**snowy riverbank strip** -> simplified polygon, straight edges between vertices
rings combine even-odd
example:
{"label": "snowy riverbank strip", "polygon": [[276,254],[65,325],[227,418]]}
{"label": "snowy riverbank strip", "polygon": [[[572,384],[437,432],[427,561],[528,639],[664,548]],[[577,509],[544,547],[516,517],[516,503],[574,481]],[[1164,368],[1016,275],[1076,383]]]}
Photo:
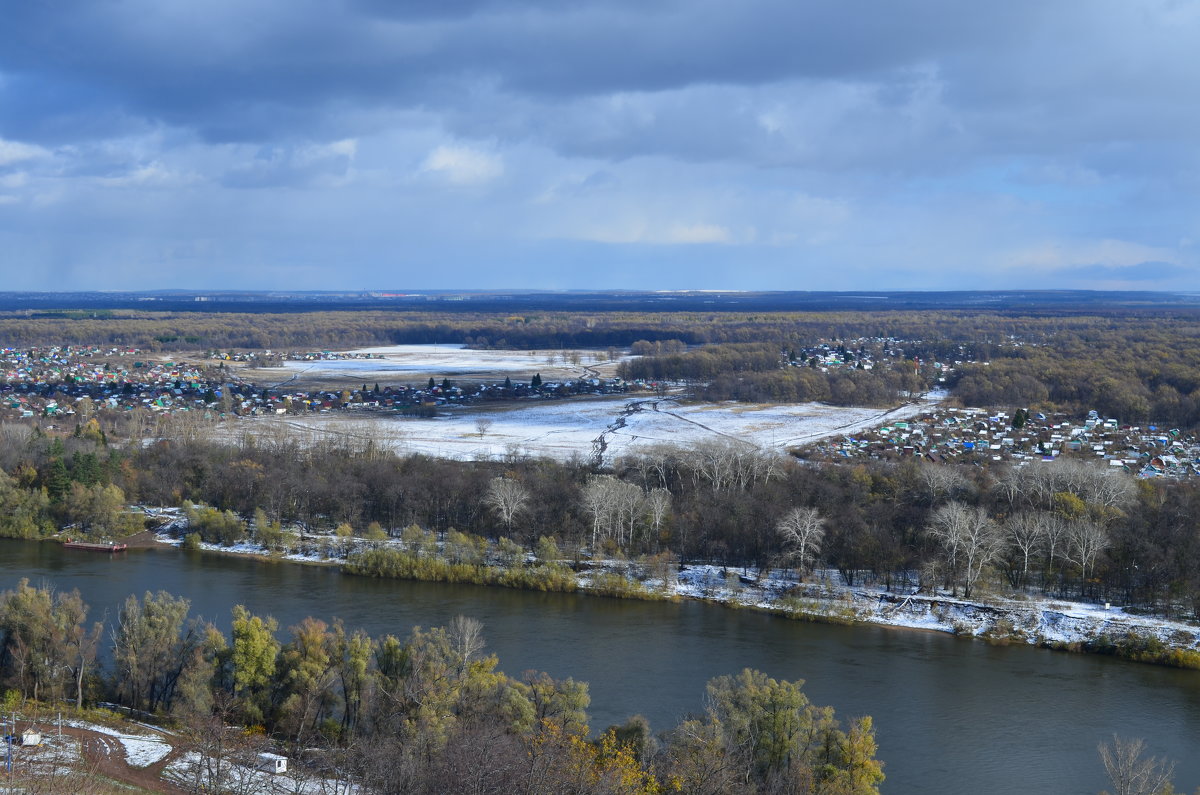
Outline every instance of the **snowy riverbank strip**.
{"label": "snowy riverbank strip", "polygon": [[860,623],[935,631],[994,640],[1063,648],[1118,640],[1132,636],[1156,640],[1168,648],[1194,652],[1200,650],[1200,626],[1131,613],[1119,606],[1039,598],[1003,597],[968,600],[944,592],[931,594],[900,593],[880,587],[846,587],[836,571],[818,572],[813,582],[800,583],[785,574],[774,573],[759,584],[753,571],[736,576],[734,586],[718,566],[694,566],[680,573],[679,595],[739,606],[762,609],[796,617],[840,623]]}
{"label": "snowy riverbank strip", "polygon": [[[1038,597],[1009,597],[966,600],[947,593],[901,593],[880,587],[846,585],[836,571],[819,571],[802,583],[791,571],[774,570],[761,577],[754,569],[732,569],[710,564],[686,564],[665,583],[637,561],[597,560],[577,576],[580,593],[597,592],[596,574],[619,574],[631,583],[628,597],[656,599],[697,599],[724,606],[764,610],[794,619],[847,624],[864,624],[934,631],[979,638],[994,642],[1014,642],[1079,651],[1103,650],[1113,654],[1112,645],[1131,638],[1161,645],[1163,651],[1177,651],[1187,655],[1200,655],[1200,626],[1130,613],[1120,606],[1063,601]],[[285,553],[271,552],[249,542],[227,547],[205,543],[200,546],[205,551],[311,564],[344,565],[347,554],[368,544],[360,539],[341,539],[331,536],[306,536],[303,549]],[[159,535],[160,543],[179,545],[180,540]],[[372,544],[401,548],[399,539]],[[1144,661],[1182,664],[1165,658]]]}

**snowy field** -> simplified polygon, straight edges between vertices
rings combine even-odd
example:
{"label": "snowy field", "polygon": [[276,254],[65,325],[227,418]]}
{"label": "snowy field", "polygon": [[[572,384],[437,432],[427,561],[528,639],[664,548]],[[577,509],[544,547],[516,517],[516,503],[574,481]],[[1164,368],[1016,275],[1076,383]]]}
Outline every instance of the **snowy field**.
{"label": "snowy field", "polygon": [[546,380],[595,376],[585,368],[594,364],[613,365],[604,352],[579,350],[580,365],[572,365],[563,358],[564,351],[552,350],[519,351],[503,350],[471,350],[461,345],[443,344],[403,345],[355,349],[347,353],[383,358],[306,361],[286,361],[283,367],[271,370],[301,380],[355,379],[386,384],[409,384],[423,376],[458,379],[501,380],[506,376],[526,380],[535,373],[541,373]]}
{"label": "snowy field", "polygon": [[318,436],[330,434],[377,440],[396,450],[464,460],[480,460],[520,455],[565,459],[591,456],[602,438],[605,461],[658,444],[689,445],[716,438],[775,451],[917,415],[936,404],[943,396],[936,393],[918,402],[889,410],[827,406],[823,404],[763,405],[734,403],[684,404],[669,398],[604,398],[530,402],[502,408],[447,408],[442,416],[429,420],[393,416],[330,414],[256,419],[232,426],[235,432],[263,430],[282,425],[296,432]]}

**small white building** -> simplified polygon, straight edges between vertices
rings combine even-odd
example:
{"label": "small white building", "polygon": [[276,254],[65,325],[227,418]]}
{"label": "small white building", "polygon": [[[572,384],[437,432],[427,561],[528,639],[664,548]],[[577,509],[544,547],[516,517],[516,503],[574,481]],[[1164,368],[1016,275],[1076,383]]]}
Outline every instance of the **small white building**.
{"label": "small white building", "polygon": [[286,757],[273,753],[266,752],[258,754],[258,767],[259,769],[272,774],[279,774],[287,772],[287,765],[288,761]]}

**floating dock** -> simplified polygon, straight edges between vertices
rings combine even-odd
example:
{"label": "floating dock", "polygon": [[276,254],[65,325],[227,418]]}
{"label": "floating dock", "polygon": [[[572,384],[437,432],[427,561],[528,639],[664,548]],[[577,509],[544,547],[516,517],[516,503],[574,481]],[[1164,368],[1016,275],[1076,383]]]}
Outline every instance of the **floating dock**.
{"label": "floating dock", "polygon": [[63,544],[64,548],[110,553],[124,551],[128,548],[125,543],[105,542],[104,543],[76,541],[68,539]]}

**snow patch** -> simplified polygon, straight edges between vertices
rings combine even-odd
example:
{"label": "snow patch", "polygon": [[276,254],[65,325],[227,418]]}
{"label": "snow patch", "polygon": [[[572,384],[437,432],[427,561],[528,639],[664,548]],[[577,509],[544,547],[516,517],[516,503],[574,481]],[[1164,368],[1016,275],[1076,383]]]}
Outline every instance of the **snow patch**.
{"label": "snow patch", "polygon": [[[102,734],[116,738],[123,746],[127,763],[134,767],[147,767],[161,761],[171,752],[172,748],[161,735],[130,734],[104,725],[73,719],[67,719],[62,722],[69,726]],[[150,728],[144,724],[138,724]]]}

